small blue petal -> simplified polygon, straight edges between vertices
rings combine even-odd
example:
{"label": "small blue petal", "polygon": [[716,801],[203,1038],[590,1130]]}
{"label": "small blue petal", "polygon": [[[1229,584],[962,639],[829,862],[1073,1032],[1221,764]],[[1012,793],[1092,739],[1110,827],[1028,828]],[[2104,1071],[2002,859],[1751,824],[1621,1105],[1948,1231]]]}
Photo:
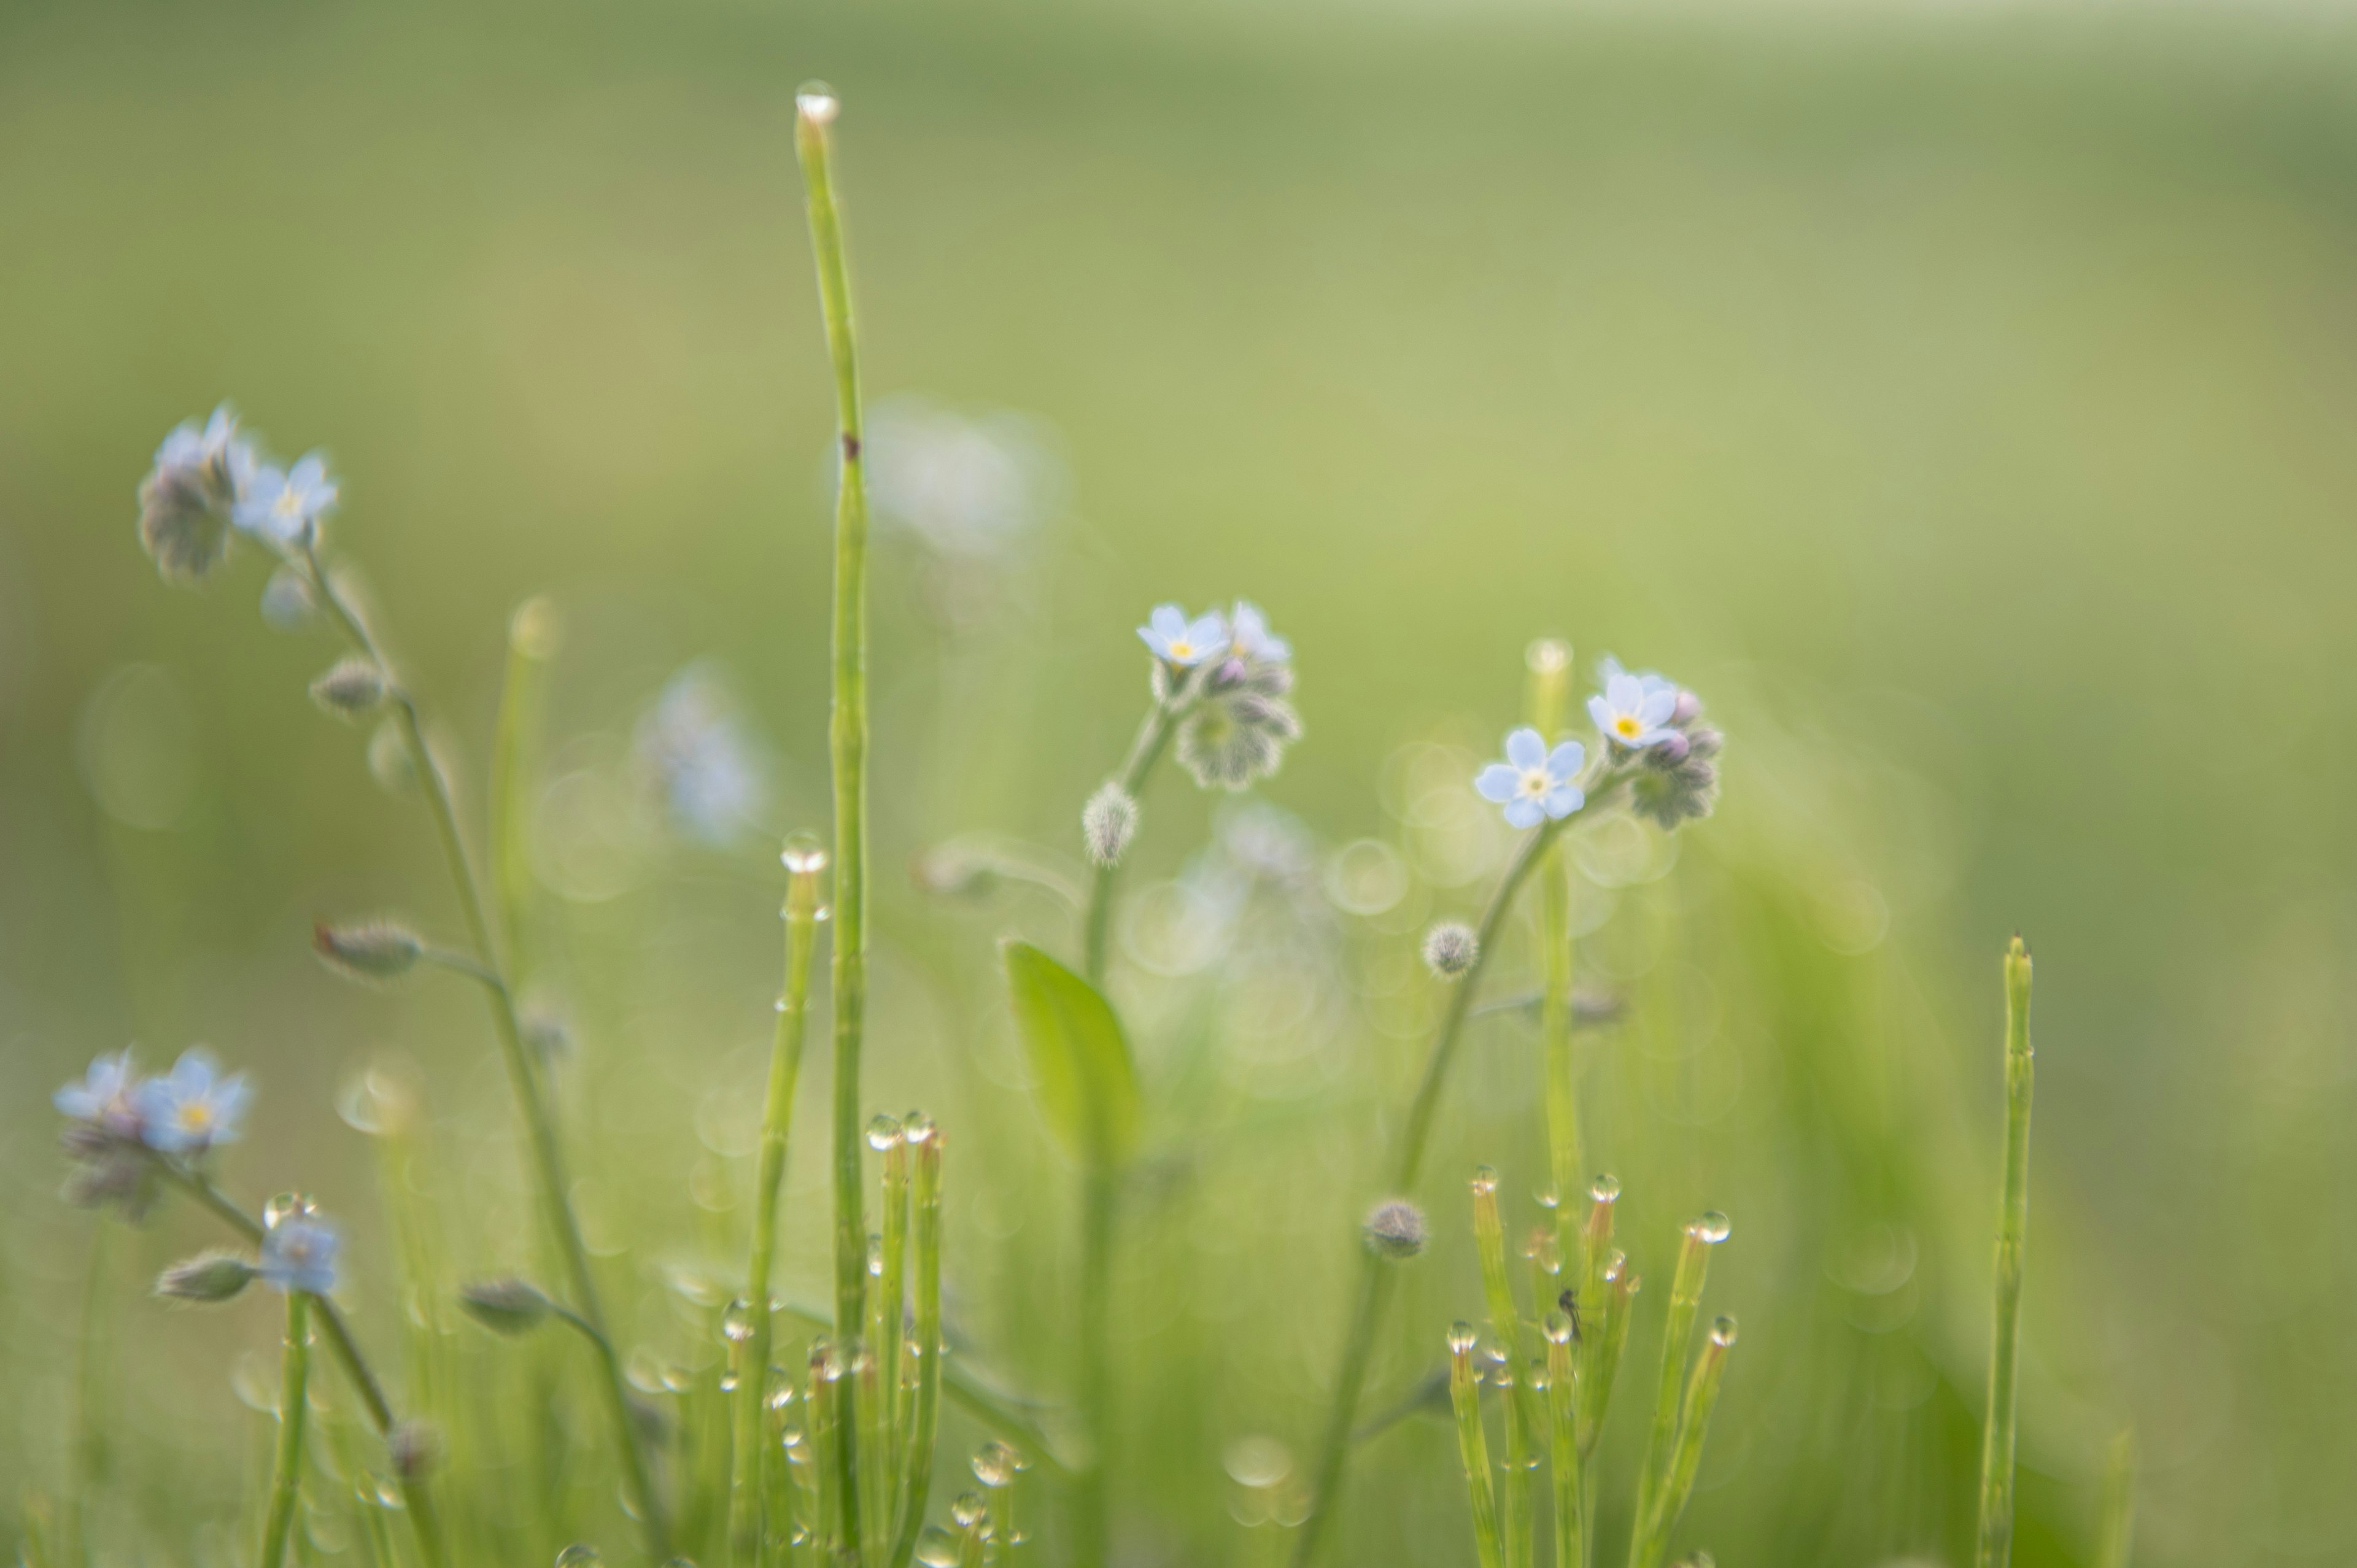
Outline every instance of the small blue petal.
{"label": "small blue petal", "polygon": [[1644,693],[1642,683],[1633,676],[1623,672],[1615,674],[1608,682],[1605,694],[1615,713],[1632,712],[1642,700]]}
{"label": "small blue petal", "polygon": [[1545,810],[1549,817],[1559,820],[1580,809],[1585,803],[1584,792],[1576,786],[1566,784],[1551,790],[1545,800]]}
{"label": "small blue petal", "polygon": [[1675,710],[1678,688],[1665,683],[1661,687],[1649,691],[1641,700],[1636,711],[1640,719],[1649,729],[1665,723]]}
{"label": "small blue petal", "polygon": [[1515,768],[1501,763],[1493,763],[1485,768],[1475,779],[1474,787],[1481,797],[1494,802],[1503,803],[1512,800],[1518,789],[1520,775]]}
{"label": "small blue petal", "polygon": [[1515,768],[1525,771],[1541,766],[1547,753],[1544,740],[1536,729],[1523,727],[1512,732],[1506,738],[1505,748],[1508,760]]}
{"label": "small blue petal", "polygon": [[1576,739],[1559,744],[1547,757],[1547,769],[1552,778],[1568,780],[1578,773],[1585,761],[1585,746]]}
{"label": "small blue petal", "polygon": [[1510,826],[1519,830],[1534,827],[1540,822],[1544,814],[1540,803],[1524,796],[1508,802],[1504,807],[1503,814]]}
{"label": "small blue petal", "polygon": [[1615,714],[1607,698],[1601,695],[1592,695],[1587,701],[1587,710],[1591,721],[1599,731],[1609,733]]}

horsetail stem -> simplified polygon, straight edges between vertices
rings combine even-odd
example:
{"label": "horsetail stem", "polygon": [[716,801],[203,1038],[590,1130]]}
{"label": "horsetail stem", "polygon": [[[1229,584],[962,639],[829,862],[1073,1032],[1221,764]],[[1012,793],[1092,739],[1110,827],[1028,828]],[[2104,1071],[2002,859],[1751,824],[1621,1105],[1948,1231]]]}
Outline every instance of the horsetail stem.
{"label": "horsetail stem", "polygon": [[279,1402],[279,1432],[269,1505],[259,1559],[260,1568],[282,1568],[294,1518],[303,1459],[307,1412],[310,1337],[308,1320],[309,1294],[298,1289],[287,1291],[282,1380]]}
{"label": "horsetail stem", "polygon": [[894,1568],[904,1568],[913,1558],[923,1528],[936,1434],[944,1348],[942,1331],[941,1233],[942,1133],[927,1120],[912,1114],[906,1125],[908,1142],[915,1148],[913,1191],[915,1254],[915,1339],[909,1353],[916,1358],[917,1377],[902,1463],[904,1477],[900,1523],[890,1561]]}
{"label": "horsetail stem", "polygon": [[753,1563],[765,1531],[761,1518],[760,1470],[758,1465],[772,1337],[770,1286],[778,1225],[778,1210],[800,1065],[805,1039],[810,982],[826,854],[814,840],[790,840],[781,856],[790,876],[784,907],[784,988],[779,1002],[762,1121],[747,1296],[751,1332],[745,1347],[747,1367],[737,1391],[735,1467],[730,1507],[730,1548],[739,1568]]}
{"label": "horsetail stem", "polygon": [[2006,1152],[1995,1259],[1995,1301],[1979,1497],[1977,1568],[2007,1568],[2013,1529],[2019,1316],[2029,1206],[2029,1140],[2035,1062],[2029,1031],[2032,959],[2018,934],[2012,939],[2003,964],[2006,996],[2005,1078],[2007,1099]]}
{"label": "horsetail stem", "polygon": [[1528,1359],[1522,1354],[1520,1323],[1506,1258],[1494,1171],[1482,1166],[1471,1179],[1475,1239],[1493,1333],[1506,1359],[1496,1375],[1505,1399],[1506,1475],[1501,1500],[1501,1549],[1509,1566],[1528,1563],[1532,1546],[1532,1444],[1540,1423],[1527,1377]]}
{"label": "horsetail stem", "polygon": [[1458,1439],[1460,1455],[1467,1480],[1480,1568],[1503,1568],[1501,1533],[1472,1354],[1477,1337],[1470,1326],[1459,1323],[1450,1330],[1448,1342],[1450,1355],[1449,1386]]}

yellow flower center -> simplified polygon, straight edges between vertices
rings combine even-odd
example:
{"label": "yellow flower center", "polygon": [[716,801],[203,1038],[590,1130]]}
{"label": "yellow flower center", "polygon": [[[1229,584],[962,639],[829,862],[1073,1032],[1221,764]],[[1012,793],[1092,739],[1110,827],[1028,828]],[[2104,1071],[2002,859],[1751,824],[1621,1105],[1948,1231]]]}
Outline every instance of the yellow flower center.
{"label": "yellow flower center", "polygon": [[1623,714],[1615,719],[1613,728],[1620,736],[1625,739],[1633,739],[1642,733],[1642,726],[1636,716]]}
{"label": "yellow flower center", "polygon": [[202,1101],[187,1103],[179,1111],[178,1121],[183,1129],[194,1133],[208,1131],[212,1123],[213,1116],[210,1106]]}
{"label": "yellow flower center", "polygon": [[1550,791],[1551,784],[1550,777],[1545,769],[1542,768],[1525,770],[1522,776],[1521,788],[1523,793],[1534,797],[1544,797]]}
{"label": "yellow flower center", "polygon": [[1190,641],[1182,639],[1172,642],[1169,646],[1170,657],[1175,660],[1185,660],[1193,657],[1195,650]]}
{"label": "yellow flower center", "polygon": [[274,510],[281,515],[291,517],[299,515],[303,499],[301,492],[290,487],[282,490],[274,504]]}

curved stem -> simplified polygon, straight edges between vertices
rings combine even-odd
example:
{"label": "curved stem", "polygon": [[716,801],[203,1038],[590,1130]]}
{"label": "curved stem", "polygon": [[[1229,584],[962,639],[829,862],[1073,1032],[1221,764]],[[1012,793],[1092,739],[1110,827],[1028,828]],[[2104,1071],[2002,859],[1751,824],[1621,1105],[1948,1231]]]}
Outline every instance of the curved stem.
{"label": "curved stem", "polygon": [[[569,1198],[570,1186],[554,1123],[529,1053],[446,779],[427,744],[417,703],[394,676],[392,667],[363,618],[346,602],[321,562],[314,542],[307,538],[300,548],[311,587],[350,641],[386,673],[389,701],[428,807],[486,991],[495,1031],[533,1155],[545,1218],[563,1260],[572,1294],[586,1319],[605,1336],[603,1316],[587,1251]],[[618,1363],[613,1365],[602,1391],[653,1556],[666,1557],[668,1532]]]}
{"label": "curved stem", "polygon": [[1110,1337],[1111,1268],[1119,1179],[1117,1171],[1093,1167],[1084,1176],[1079,1324],[1079,1411],[1091,1444],[1088,1466],[1077,1478],[1074,1498],[1075,1561],[1087,1566],[1105,1563],[1109,1546],[1108,1476],[1113,1438]]}
{"label": "curved stem", "polygon": [[[1413,1187],[1420,1170],[1440,1096],[1481,975],[1495,950],[1497,937],[1521,887],[1569,824],[1594,811],[1616,781],[1608,766],[1599,769],[1581,812],[1543,822],[1526,836],[1502,873],[1478,925],[1475,962],[1454,986],[1440,1021],[1402,1134],[1389,1190],[1405,1196]],[[1316,1489],[1291,1557],[1296,1568],[1302,1568],[1313,1559],[1348,1463],[1351,1434],[1383,1298],[1384,1262],[1369,1250],[1361,1258],[1361,1285],[1314,1473]]]}
{"label": "curved stem", "polygon": [[260,1568],[282,1568],[298,1493],[307,1403],[308,1350],[309,1339],[307,1311],[312,1296],[300,1290],[287,1293],[282,1383],[279,1402],[280,1427],[272,1491],[260,1556]]}

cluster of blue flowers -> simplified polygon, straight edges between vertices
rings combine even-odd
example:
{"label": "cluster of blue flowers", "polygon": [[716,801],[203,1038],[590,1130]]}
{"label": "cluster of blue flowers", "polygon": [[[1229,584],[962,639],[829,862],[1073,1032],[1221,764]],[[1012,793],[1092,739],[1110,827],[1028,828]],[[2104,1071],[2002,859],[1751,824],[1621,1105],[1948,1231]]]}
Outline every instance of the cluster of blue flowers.
{"label": "cluster of blue flowers", "polygon": [[1599,736],[1592,768],[1587,746],[1569,739],[1550,749],[1536,728],[1517,728],[1505,738],[1506,760],[1484,767],[1472,782],[1480,797],[1501,806],[1509,826],[1522,831],[1581,811],[1592,795],[1626,784],[1630,809],[1667,830],[1712,812],[1719,789],[1716,759],[1724,744],[1719,731],[1699,723],[1703,704],[1695,694],[1656,672],[1631,673],[1609,657],[1600,665],[1601,688],[1586,704]]}
{"label": "cluster of blue flowers", "polygon": [[1263,611],[1249,602],[1238,601],[1227,614],[1215,609],[1191,618],[1176,604],[1158,606],[1137,632],[1154,656],[1154,692],[1159,703],[1182,714],[1176,736],[1178,759],[1202,787],[1241,790],[1277,771],[1286,749],[1302,736],[1300,718],[1287,700],[1293,686],[1290,643],[1271,632]]}
{"label": "cluster of blue flowers", "polygon": [[[115,1203],[130,1219],[142,1216],[154,1200],[161,1174],[191,1171],[210,1149],[238,1140],[253,1091],[244,1072],[223,1073],[212,1054],[199,1046],[184,1052],[167,1072],[140,1075],[129,1048],[99,1056],[80,1079],[55,1090],[52,1103],[70,1122],[61,1140],[75,1166],[66,1190],[70,1199],[86,1206]],[[253,1275],[279,1289],[323,1294],[332,1288],[339,1235],[332,1225],[300,1200],[273,1205]],[[203,1277],[215,1283],[204,1299],[223,1299],[217,1283],[235,1275],[213,1266]]]}
{"label": "cluster of blue flowers", "polygon": [[224,403],[201,424],[187,421],[167,435],[139,489],[141,542],[168,580],[191,583],[202,580],[225,558],[234,533],[244,532],[285,554],[312,542],[320,521],[335,506],[339,491],[321,454],[314,452],[284,467],[270,462],[252,438],[242,433],[235,413]]}

